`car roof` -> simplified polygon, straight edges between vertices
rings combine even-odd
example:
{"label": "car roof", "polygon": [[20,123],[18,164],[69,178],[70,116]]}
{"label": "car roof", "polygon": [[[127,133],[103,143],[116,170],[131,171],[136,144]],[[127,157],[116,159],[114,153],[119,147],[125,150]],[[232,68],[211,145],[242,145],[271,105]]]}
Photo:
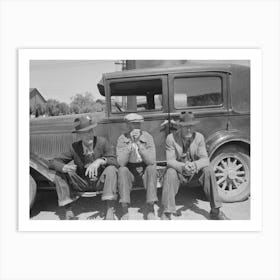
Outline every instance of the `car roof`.
{"label": "car roof", "polygon": [[205,64],[195,63],[190,63],[184,65],[169,67],[163,67],[147,68],[128,70],[114,72],[108,73],[104,73],[103,76],[106,79],[122,78],[131,77],[142,76],[155,75],[159,75],[177,73],[190,72],[188,73],[195,72],[219,72],[232,73],[234,70],[248,68],[250,67],[236,64],[229,64],[209,63]]}

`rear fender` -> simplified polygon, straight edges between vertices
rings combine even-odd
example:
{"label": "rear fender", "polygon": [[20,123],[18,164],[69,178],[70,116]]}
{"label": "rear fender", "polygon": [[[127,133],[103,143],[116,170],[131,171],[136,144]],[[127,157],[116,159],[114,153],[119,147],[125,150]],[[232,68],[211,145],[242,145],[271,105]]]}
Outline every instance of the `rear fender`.
{"label": "rear fender", "polygon": [[221,147],[227,144],[232,143],[236,143],[237,145],[241,145],[247,147],[248,147],[248,152],[250,152],[250,141],[249,136],[237,130],[222,130],[224,131],[219,131],[210,136],[206,141],[207,150],[210,158],[211,158],[216,151]]}

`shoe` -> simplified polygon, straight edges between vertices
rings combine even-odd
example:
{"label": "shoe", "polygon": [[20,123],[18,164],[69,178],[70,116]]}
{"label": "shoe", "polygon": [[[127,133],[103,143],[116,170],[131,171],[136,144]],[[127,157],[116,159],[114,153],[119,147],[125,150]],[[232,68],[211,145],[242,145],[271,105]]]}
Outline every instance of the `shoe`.
{"label": "shoe", "polygon": [[65,219],[68,220],[77,220],[78,219],[74,214],[72,210],[66,210],[65,213]]}
{"label": "shoe", "polygon": [[218,208],[213,208],[212,210],[211,208],[210,215],[210,219],[213,220],[231,220]]}
{"label": "shoe", "polygon": [[153,212],[148,212],[147,215],[147,220],[156,220],[155,213]]}
{"label": "shoe", "polygon": [[123,214],[121,218],[121,220],[129,220],[130,219],[128,211],[127,213]]}
{"label": "shoe", "polygon": [[111,207],[107,209],[105,220],[115,220],[114,215],[114,209],[115,208]]}
{"label": "shoe", "polygon": [[163,213],[161,217],[161,220],[171,220],[171,213]]}

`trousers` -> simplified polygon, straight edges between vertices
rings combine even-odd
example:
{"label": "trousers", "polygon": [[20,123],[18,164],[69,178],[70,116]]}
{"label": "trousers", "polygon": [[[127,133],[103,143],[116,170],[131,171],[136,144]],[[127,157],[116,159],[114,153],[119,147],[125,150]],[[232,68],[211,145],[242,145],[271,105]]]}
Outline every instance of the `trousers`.
{"label": "trousers", "polygon": [[[101,200],[116,200],[117,196],[117,168],[111,165],[105,168],[98,179],[93,185],[94,186],[89,186],[88,191],[104,190],[103,191]],[[58,206],[64,206],[74,201],[79,197],[79,193],[73,186],[70,176],[67,173],[57,172],[56,173],[54,181],[56,188],[58,199]],[[80,180],[75,180],[75,184],[80,184],[83,186],[76,186],[79,187],[84,187],[84,185],[88,185],[88,180],[85,178],[83,178],[76,174],[75,176]]]}
{"label": "trousers", "polygon": [[[162,201],[163,209],[164,213],[176,213],[175,197],[178,192],[180,185],[190,182],[189,178],[183,175],[172,168],[168,168],[164,176],[163,182]],[[221,207],[222,204],[221,199],[219,196],[214,173],[213,169],[209,166],[200,170],[197,175],[201,184],[202,184],[204,192],[207,198],[210,202],[211,209]]]}
{"label": "trousers", "polygon": [[137,170],[132,168],[124,167],[120,167],[118,171],[118,187],[120,198],[120,203],[130,203],[130,194],[134,181],[135,183],[135,178],[137,175],[141,176],[144,187],[146,191],[146,202],[148,203],[152,203],[158,201],[157,194],[157,173],[156,166],[154,165],[147,165],[149,166],[144,166],[144,170],[137,174]]}

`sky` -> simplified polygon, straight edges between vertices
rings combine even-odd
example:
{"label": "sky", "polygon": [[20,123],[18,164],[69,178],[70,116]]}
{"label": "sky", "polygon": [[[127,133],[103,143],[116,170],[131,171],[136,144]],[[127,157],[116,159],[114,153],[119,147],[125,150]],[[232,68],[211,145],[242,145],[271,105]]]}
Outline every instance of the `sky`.
{"label": "sky", "polygon": [[30,88],[37,88],[45,99],[54,98],[61,102],[65,102],[69,104],[71,101],[71,97],[78,93],[82,94],[86,92],[92,93],[95,99],[103,99],[97,88],[97,84],[100,80],[103,73],[113,72],[120,69],[120,65],[116,65],[115,61],[109,60],[96,61],[91,60],[83,61],[68,61],[64,60],[58,61],[44,60],[34,60],[30,62]]}

